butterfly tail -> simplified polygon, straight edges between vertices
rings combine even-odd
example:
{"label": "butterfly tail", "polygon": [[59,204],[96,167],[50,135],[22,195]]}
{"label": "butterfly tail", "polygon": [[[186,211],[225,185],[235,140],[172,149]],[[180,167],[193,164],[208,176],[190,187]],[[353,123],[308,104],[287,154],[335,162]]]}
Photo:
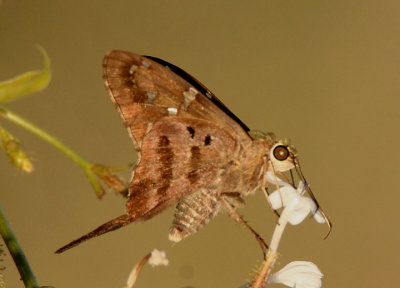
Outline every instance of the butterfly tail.
{"label": "butterfly tail", "polygon": [[64,246],[58,249],[55,253],[59,254],[84,242],[90,239],[101,235],[118,229],[127,225],[133,222],[138,219],[126,214],[124,214],[106,223],[105,223],[94,230],[86,234]]}

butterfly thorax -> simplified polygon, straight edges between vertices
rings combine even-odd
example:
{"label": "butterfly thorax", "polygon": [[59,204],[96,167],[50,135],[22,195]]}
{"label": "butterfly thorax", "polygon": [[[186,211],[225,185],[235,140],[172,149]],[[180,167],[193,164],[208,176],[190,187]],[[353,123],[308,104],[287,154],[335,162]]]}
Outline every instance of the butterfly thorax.
{"label": "butterfly thorax", "polygon": [[232,160],[232,165],[225,171],[221,185],[222,191],[224,193],[234,192],[235,193],[239,192],[242,198],[243,197],[253,192],[261,186],[265,184],[265,173],[268,168],[268,152],[270,147],[270,143],[264,139],[256,139],[245,145],[241,146],[237,159]]}

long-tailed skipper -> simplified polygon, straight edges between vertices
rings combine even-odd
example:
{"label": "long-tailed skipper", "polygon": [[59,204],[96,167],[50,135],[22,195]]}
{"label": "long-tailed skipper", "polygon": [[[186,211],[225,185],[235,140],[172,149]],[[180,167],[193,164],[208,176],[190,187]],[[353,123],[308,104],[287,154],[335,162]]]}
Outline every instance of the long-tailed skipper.
{"label": "long-tailed skipper", "polygon": [[236,213],[236,208],[244,203],[244,197],[260,188],[265,190],[267,186],[266,172],[280,173],[285,171],[294,170],[302,177],[295,149],[284,141],[278,141],[272,133],[253,132],[226,107],[219,99],[197,80],[179,68],[158,58],[144,56],[122,51],[109,51],[103,61],[105,84],[115,106],[119,112],[139,154],[139,160],[134,170],[130,184],[126,213],[108,222],[56,251],[60,253],[91,238],[120,228],[136,221],[149,219],[171,206],[175,205],[175,213],[169,236],[170,241],[178,242],[184,238],[197,232],[222,210],[226,211],[237,221],[248,228],[256,237],[263,248],[267,247],[262,238]]}

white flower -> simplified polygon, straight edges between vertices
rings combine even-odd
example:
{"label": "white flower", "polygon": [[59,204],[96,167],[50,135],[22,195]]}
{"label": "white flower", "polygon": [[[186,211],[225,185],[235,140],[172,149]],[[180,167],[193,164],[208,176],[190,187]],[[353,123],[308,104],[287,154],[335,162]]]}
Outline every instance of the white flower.
{"label": "white flower", "polygon": [[266,178],[270,183],[279,185],[279,189],[270,194],[269,197],[270,202],[273,209],[276,210],[287,206],[294,201],[297,201],[296,205],[293,208],[293,210],[290,215],[288,221],[291,225],[295,225],[299,224],[306,218],[309,213],[313,213],[314,220],[320,223],[325,223],[325,219],[319,211],[315,212],[316,208],[315,202],[310,198],[302,195],[306,188],[304,182],[300,181],[297,190],[293,186],[277,177],[273,177],[269,171]]}
{"label": "white flower", "polygon": [[323,275],[316,265],[314,263],[306,261],[295,261],[290,263],[283,268],[279,271],[273,274],[267,279],[267,283],[280,283],[285,285],[289,287],[302,288],[319,288],[323,285],[321,279]]}
{"label": "white flower", "polygon": [[163,251],[156,249],[154,249],[151,253],[151,255],[148,261],[148,262],[152,267],[159,266],[168,266],[169,262],[169,261],[166,256],[166,253]]}
{"label": "white flower", "polygon": [[285,182],[281,179],[275,175],[270,171],[267,171],[266,174],[266,180],[270,183],[276,185],[277,183],[280,187],[281,186],[288,184],[289,183]]}
{"label": "white flower", "polygon": [[148,254],[137,264],[135,266],[132,270],[124,287],[125,288],[133,288],[136,281],[140,272],[145,264],[147,263],[153,267],[164,265],[162,266],[166,266],[170,263],[166,257],[166,253],[163,251],[157,249],[153,249],[151,253]]}

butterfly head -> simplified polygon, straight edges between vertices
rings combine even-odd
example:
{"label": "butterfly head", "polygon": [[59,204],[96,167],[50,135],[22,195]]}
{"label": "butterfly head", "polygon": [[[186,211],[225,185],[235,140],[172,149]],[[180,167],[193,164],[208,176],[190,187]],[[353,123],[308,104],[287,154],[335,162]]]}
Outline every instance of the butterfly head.
{"label": "butterfly head", "polygon": [[273,145],[269,150],[269,158],[271,162],[271,166],[270,169],[272,169],[276,172],[283,172],[288,171],[298,166],[297,153],[296,149],[291,145],[290,146],[289,140],[285,139],[283,140],[275,141]]}
{"label": "butterfly head", "polygon": [[266,151],[266,155],[269,161],[269,169],[273,172],[285,172],[293,169],[298,166],[297,152],[293,145],[291,145],[289,139],[277,140],[275,134],[271,132],[266,133],[261,131],[255,130],[248,132],[252,138],[257,141],[258,140],[264,143]]}

